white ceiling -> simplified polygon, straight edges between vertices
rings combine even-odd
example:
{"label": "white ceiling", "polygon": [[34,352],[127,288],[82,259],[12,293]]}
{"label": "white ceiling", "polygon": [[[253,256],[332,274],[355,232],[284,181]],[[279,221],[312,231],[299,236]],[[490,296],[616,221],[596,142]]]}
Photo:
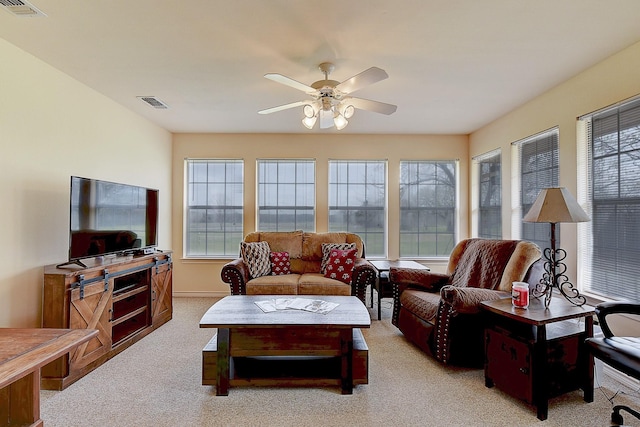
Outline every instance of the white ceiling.
{"label": "white ceiling", "polygon": [[[333,129],[308,131],[301,125],[302,111],[298,108],[260,116],[258,110],[305,99],[304,93],[263,78],[265,73],[280,73],[306,84],[322,79],[317,64],[329,60],[337,66],[331,77],[340,82],[374,65],[387,71],[389,78],[358,91],[353,95],[398,105],[397,113],[389,116],[358,110],[343,133],[468,134],[609,56],[640,40],[640,0],[318,0],[188,0],[29,0],[48,17],[20,18],[0,10],[0,37],[172,132],[333,133]],[[168,110],[154,110],[135,96],[156,96],[170,106]]]}

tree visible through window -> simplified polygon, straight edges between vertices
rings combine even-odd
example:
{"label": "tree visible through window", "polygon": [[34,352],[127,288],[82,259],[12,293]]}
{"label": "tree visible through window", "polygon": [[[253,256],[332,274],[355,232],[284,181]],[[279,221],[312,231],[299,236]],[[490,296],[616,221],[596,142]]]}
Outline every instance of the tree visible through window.
{"label": "tree visible through window", "polygon": [[258,160],[258,231],[292,231],[296,230],[315,231],[315,162],[311,160]]}
{"label": "tree visible through window", "polygon": [[329,231],[349,231],[357,234],[364,240],[367,257],[386,257],[386,161],[336,161],[329,161]]}
{"label": "tree visible through window", "polygon": [[400,166],[400,257],[433,257],[448,256],[454,247],[456,236],[457,182],[456,172],[457,166],[456,161],[401,161]]}
{"label": "tree visible through window", "polygon": [[207,257],[238,256],[239,244],[243,237],[243,164],[242,160],[186,160],[187,178],[186,191],[187,195],[186,210],[185,255],[189,257]]}

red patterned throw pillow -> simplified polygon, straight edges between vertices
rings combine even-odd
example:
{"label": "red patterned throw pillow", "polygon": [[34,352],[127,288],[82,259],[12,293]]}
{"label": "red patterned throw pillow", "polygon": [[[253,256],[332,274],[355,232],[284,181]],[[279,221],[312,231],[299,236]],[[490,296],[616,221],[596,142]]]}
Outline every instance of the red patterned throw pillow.
{"label": "red patterned throw pillow", "polygon": [[290,257],[288,252],[270,252],[271,271],[271,275],[286,275],[291,273],[290,268],[291,266],[290,261]]}
{"label": "red patterned throw pillow", "polygon": [[350,284],[352,280],[352,275],[355,264],[357,249],[342,250],[338,249],[332,249],[330,252],[324,276],[328,278],[339,280],[345,283]]}
{"label": "red patterned throw pillow", "polygon": [[326,267],[329,260],[330,252],[335,249],[343,250],[356,249],[355,243],[323,243],[321,247],[322,252],[321,271],[322,274],[326,273]]}

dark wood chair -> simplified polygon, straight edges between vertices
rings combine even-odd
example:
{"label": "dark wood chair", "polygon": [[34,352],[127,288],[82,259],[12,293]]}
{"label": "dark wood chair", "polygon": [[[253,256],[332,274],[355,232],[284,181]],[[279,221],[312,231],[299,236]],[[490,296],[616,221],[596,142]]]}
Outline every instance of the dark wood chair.
{"label": "dark wood chair", "polygon": [[[640,381],[640,337],[634,337],[614,336],[606,317],[612,314],[629,314],[640,315],[640,304],[625,302],[612,301],[602,303],[596,306],[596,312],[604,337],[587,338],[586,342],[588,347],[594,356],[610,366]],[[640,420],[640,412],[624,405],[615,405],[610,419],[614,424],[623,425],[623,418],[620,412],[624,410]]]}

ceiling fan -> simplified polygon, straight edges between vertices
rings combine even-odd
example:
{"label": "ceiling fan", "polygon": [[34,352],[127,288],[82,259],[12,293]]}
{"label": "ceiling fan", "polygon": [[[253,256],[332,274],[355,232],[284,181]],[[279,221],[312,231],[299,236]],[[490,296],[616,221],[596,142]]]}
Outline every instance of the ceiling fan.
{"label": "ceiling fan", "polygon": [[261,110],[258,114],[268,114],[296,107],[302,106],[304,115],[302,122],[305,127],[312,129],[319,117],[320,122],[319,127],[325,129],[334,126],[339,130],[343,129],[348,123],[348,119],[352,117],[356,109],[361,109],[389,115],[396,111],[396,105],[350,96],[351,93],[361,89],[366,86],[388,78],[388,74],[383,70],[377,67],[372,67],[342,82],[331,80],[328,77],[335,67],[333,63],[325,62],[319,65],[320,70],[324,75],[324,80],[320,80],[308,85],[299,82],[283,75],[275,73],[264,74],[266,78],[302,91],[308,95],[310,99]]}

